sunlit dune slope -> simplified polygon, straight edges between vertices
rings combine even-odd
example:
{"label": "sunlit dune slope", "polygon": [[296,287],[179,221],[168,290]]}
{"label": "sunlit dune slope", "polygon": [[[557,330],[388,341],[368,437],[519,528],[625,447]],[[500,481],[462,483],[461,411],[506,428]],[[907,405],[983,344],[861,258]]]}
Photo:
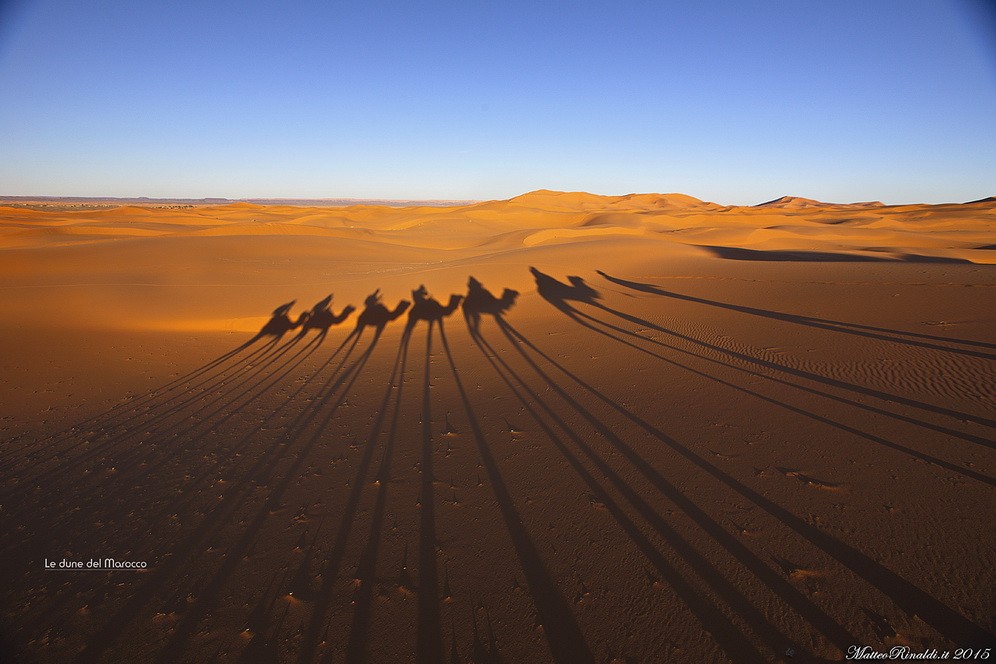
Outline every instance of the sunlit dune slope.
{"label": "sunlit dune slope", "polygon": [[[340,208],[315,208],[291,206],[266,206],[244,203],[175,209],[126,206],[110,209],[49,211],[0,206],[0,248],[29,247],[55,243],[104,242],[139,235],[193,236],[197,235],[254,236],[276,234],[342,237],[338,230],[348,229],[351,237],[365,236],[391,243],[464,250],[485,245],[498,235],[527,230],[519,239],[527,246],[537,243],[532,232],[548,230],[572,232],[545,234],[546,238],[600,237],[609,234],[654,233],[675,244],[696,244],[686,237],[712,233],[712,244],[742,248],[763,248],[780,243],[787,249],[839,252],[884,252],[899,255],[926,248],[927,255],[987,263],[992,260],[981,246],[987,246],[996,213],[996,202],[989,199],[967,204],[885,206],[878,203],[832,204],[790,196],[752,207],[721,206],[680,194],[635,194],[611,197],[583,193],[540,190],[504,201],[491,201],[458,207],[384,207],[365,205]],[[730,233],[730,243],[722,242],[725,231]]]}

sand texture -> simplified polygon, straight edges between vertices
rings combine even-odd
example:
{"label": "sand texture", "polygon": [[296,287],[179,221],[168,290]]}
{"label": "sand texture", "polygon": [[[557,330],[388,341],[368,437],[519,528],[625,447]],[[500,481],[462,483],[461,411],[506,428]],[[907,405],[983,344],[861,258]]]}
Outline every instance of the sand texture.
{"label": "sand texture", "polygon": [[[598,663],[841,661],[851,646],[950,650],[992,645],[996,515],[994,444],[996,201],[927,206],[835,205],[788,197],[755,207],[727,207],[676,194],[610,197],[539,190],[513,199],[447,207],[254,205],[0,206],[0,363],[0,563],[4,571],[0,655],[27,662],[323,662]],[[110,559],[147,563],[142,570],[46,570],[46,562]]]}

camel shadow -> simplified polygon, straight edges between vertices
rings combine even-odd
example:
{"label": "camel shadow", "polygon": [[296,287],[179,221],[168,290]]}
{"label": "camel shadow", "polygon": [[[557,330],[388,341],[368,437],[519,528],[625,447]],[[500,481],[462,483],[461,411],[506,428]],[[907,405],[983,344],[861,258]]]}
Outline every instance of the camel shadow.
{"label": "camel shadow", "polygon": [[419,321],[423,320],[429,322],[430,332],[435,322],[442,326],[442,319],[451,315],[459,306],[463,299],[462,295],[452,294],[445,306],[431,296],[423,284],[418,289],[412,290],[413,304],[410,310],[404,334],[405,338],[410,337],[412,331]]}
{"label": "camel shadow", "polygon": [[463,298],[462,310],[467,326],[473,336],[479,334],[481,315],[489,315],[498,320],[514,305],[519,294],[516,290],[505,288],[500,298],[496,297],[491,292],[484,288],[483,284],[475,278],[471,276],[468,281],[468,294]]}
{"label": "camel shadow", "polygon": [[530,271],[534,277],[538,293],[542,298],[573,320],[586,327],[591,327],[579,317],[581,312],[572,303],[588,304],[602,309],[604,305],[600,302],[601,296],[599,292],[586,284],[583,278],[576,276],[566,277],[570,283],[564,283],[534,267],[529,267]]}
{"label": "camel shadow", "polygon": [[[670,355],[675,353],[723,367],[735,368],[749,376],[761,375],[757,369],[775,369],[787,375],[766,374],[767,380],[822,398],[859,408],[868,412],[903,421],[977,444],[992,447],[991,441],[979,436],[903,414],[808,385],[790,377],[809,378],[820,383],[878,396],[888,396],[883,393],[761,359],[715,345],[613,309],[593,299],[584,300],[585,286],[576,289],[532,268],[537,276],[537,284],[543,287],[539,294],[574,322],[590,331],[641,353],[787,410],[953,472],[992,485],[995,481],[987,475],[879,436],[865,430],[853,427],[771,397],[684,364]],[[611,322],[607,317],[599,317],[572,305],[567,299],[585,302],[595,309],[646,328],[666,333],[678,340],[693,344],[694,348],[684,348],[680,345],[650,338]],[[901,396],[892,396],[894,400],[931,409],[930,405],[917,402]],[[751,366],[739,366],[729,360],[741,360]],[[584,280],[574,277],[571,283],[582,284]],[[509,324],[499,320],[501,328],[510,328]],[[655,351],[653,347],[666,351],[668,355]]]}
{"label": "camel shadow", "polygon": [[292,321],[288,315],[291,308],[296,303],[296,299],[275,308],[269,319],[255,336],[242,345],[238,350],[246,348],[267,337],[274,337],[271,345],[275,344],[290,331],[302,326],[308,313],[303,312],[299,315],[296,321]]}
{"label": "camel shadow", "polygon": [[561,282],[549,275],[543,273],[533,266],[529,268],[534,277],[539,295],[559,308],[565,307],[567,301],[574,301],[591,304],[602,298],[600,293],[585,283],[583,278],[576,276],[568,276],[569,285]]}
{"label": "camel shadow", "polygon": [[301,330],[297,338],[303,338],[308,331],[314,329],[318,330],[317,338],[320,344],[327,335],[330,328],[343,322],[355,311],[355,307],[348,305],[337,316],[330,307],[334,295],[331,294],[314,305],[311,310],[302,313],[298,320]]}
{"label": "camel shadow", "polygon": [[350,336],[359,335],[367,327],[373,327],[375,331],[375,340],[379,337],[388,323],[398,319],[412,304],[405,300],[400,300],[393,310],[388,310],[381,300],[382,299],[379,288],[365,299],[365,307],[358,317],[356,326]]}

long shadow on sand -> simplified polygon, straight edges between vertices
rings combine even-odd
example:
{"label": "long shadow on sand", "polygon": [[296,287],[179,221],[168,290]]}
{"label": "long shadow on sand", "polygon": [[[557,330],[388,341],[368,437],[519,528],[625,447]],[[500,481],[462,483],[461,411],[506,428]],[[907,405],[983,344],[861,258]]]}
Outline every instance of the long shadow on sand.
{"label": "long shadow on sand", "polygon": [[[382,304],[378,290],[368,297],[353,329],[330,355],[302,375],[303,362],[315,358],[331,326],[347,319],[350,306],[337,316],[329,308],[331,295],[292,322],[283,304],[255,338],[178,379],[85,424],[85,439],[50,465],[38,458],[40,472],[4,497],[4,523],[31,522],[31,529],[3,548],[3,558],[39,559],[71,540],[80,551],[101,551],[101,532],[77,528],[76,522],[95,523],[113,532],[114,546],[135,559],[149,553],[150,570],[109,591],[105,575],[72,577],[30,620],[48,626],[74,612],[81,596],[96,596],[109,610],[93,618],[78,663],[105,660],[152,610],[170,623],[151,657],[160,664],[186,660],[210,617],[227,608],[227,592],[292,492],[367,366],[386,326],[408,311],[409,318],[369,430],[334,522],[327,514],[313,530],[306,524],[295,550],[302,555],[269,576],[247,604],[246,632],[218,645],[214,658],[239,650],[243,662],[278,662],[292,637],[297,662],[367,662],[379,583],[416,592],[415,661],[423,664],[447,661],[440,599],[450,594],[444,568],[441,597],[432,422],[431,357],[438,339],[498,511],[521,567],[553,660],[560,664],[596,661],[571,604],[530,534],[502,471],[494,440],[488,439],[452,353],[443,320],[461,305],[460,295],[441,305],[422,287],[391,310]],[[954,643],[979,646],[993,635],[888,568],[741,482],[572,371],[504,318],[519,294],[507,288],[498,298],[471,276],[462,309],[472,342],[517,402],[578,476],[599,508],[605,509],[649,564],[648,575],[670,586],[731,662],[772,661],[807,646],[792,635],[815,633],[841,652],[861,640],[818,600],[806,594],[687,495],[679,478],[640,454],[640,445],[662,446],[691,464],[693,472],[748,501],[785,525],[799,544],[821,550]],[[540,295],[574,322],[613,343],[888,448],[994,486],[993,478],[761,394],[672,359],[677,353],[886,416],[967,439],[966,434],[794,382],[796,378],[929,411],[930,406],[723,348],[604,305],[596,291],[577,276],[564,283],[533,268]],[[407,541],[401,568],[394,577],[380,570],[394,459],[407,430],[401,415],[410,344],[421,320],[427,321],[424,363],[420,377],[418,580],[409,578]],[[645,292],[875,339],[908,334],[691,298],[602,275],[614,283]],[[370,518],[356,571],[347,641],[331,646],[330,633],[344,631],[335,596],[355,530]],[[501,661],[489,613],[485,632],[473,610],[471,659],[496,664]],[[663,504],[675,505],[710,542],[703,548],[660,509]],[[634,443],[585,402],[626,420],[641,432]],[[647,338],[622,327],[625,322],[663,332],[693,350]],[[287,591],[310,605],[310,613],[293,628]],[[505,358],[482,330],[494,320],[493,336],[513,348],[513,359]],[[34,512],[40,492],[57,485],[63,496]],[[727,572],[731,565],[751,581],[752,593]],[[460,662],[455,626],[448,659]],[[631,467],[645,486],[642,491],[619,466]],[[372,485],[372,509],[363,508]],[[930,342],[971,343],[931,337]],[[290,330],[303,332],[284,342]]]}
{"label": "long shadow on sand", "polygon": [[[917,615],[953,643],[986,643],[994,636],[918,587],[852,546],[821,530],[733,477],[666,434],[658,427],[605,395],[562,365],[505,322],[501,327],[508,339],[547,384],[582,415],[586,412],[526,354],[526,348],[584,391],[643,430],[647,434],[684,458],[705,473],[783,523],[803,539],[816,546],[880,591],[910,615]],[[576,276],[566,285],[532,267],[541,295],[576,322],[610,339],[634,345],[594,326],[595,318],[581,313],[571,302],[590,304],[602,311],[643,326],[659,327],[647,321],[613,310],[596,300],[597,293]],[[616,439],[616,448],[656,487],[665,495],[676,501],[682,499],[674,487],[630,448]],[[589,422],[611,441],[612,431],[589,416]],[[722,537],[722,533],[703,521],[699,525],[716,537]],[[839,632],[831,639],[837,643],[846,642],[849,636]],[[705,343],[668,330],[664,331],[700,345]],[[703,515],[696,515],[695,506],[684,501],[693,518],[701,519]],[[832,626],[818,621],[813,625],[821,630]],[[711,347],[716,351],[727,353],[726,349]],[[606,325],[622,333],[621,328]]]}
{"label": "long shadow on sand", "polygon": [[[213,576],[194,580],[189,594],[198,600],[175,602],[179,588],[162,613],[180,616],[169,641],[158,660],[173,661],[181,655],[193,630],[217,602],[219,592],[239,560],[250,554],[262,525],[277,504],[366,364],[388,320],[373,314],[366,319],[376,329],[370,344],[354,362],[347,364],[367,325],[359,324],[328,359],[278,402],[269,417],[276,418],[285,410],[295,413],[280,444],[251,444],[265,429],[267,418],[245,430],[240,439],[219,450],[222,461],[196,471],[198,448],[209,450],[212,444],[193,435],[204,421],[185,429],[167,421],[171,435],[161,433],[160,445],[130,445],[132,457],[129,469],[135,478],[124,483],[119,475],[92,477],[67,496],[75,503],[69,519],[114,523],[119,514],[128,514],[128,520],[115,526],[115,547],[136,554],[149,547],[149,535],[178,515],[192,517],[195,526],[181,531],[182,537],[154,550],[155,567],[124,596],[117,610],[89,635],[87,647],[79,654],[78,661],[96,661],[135,618],[137,613],[179,577],[193,568],[191,564],[211,548],[208,542],[222,526],[231,526],[235,514],[259,505],[255,515],[240,522],[245,525]],[[320,345],[321,334],[294,355],[278,363],[278,355],[271,359],[255,382],[259,389],[245,388],[240,392],[250,398],[240,406],[231,398],[225,401],[237,411],[270,389],[284,384],[293,370]],[[182,499],[164,502],[135,493],[135,482],[147,482],[164,474],[163,464],[190,470],[175,488]],[[65,531],[44,525],[60,513],[58,501],[49,514],[32,514],[32,526],[39,535],[65,538]],[[27,536],[16,545],[21,558],[63,549],[65,542],[55,542],[57,549]],[[203,494],[209,479],[221,494],[207,513],[196,507],[197,497]],[[312,397],[304,396],[342,351],[344,355]],[[125,459],[128,452],[119,449],[122,439],[107,441],[109,457]],[[58,613],[65,601],[54,600],[39,618],[39,623]],[[294,455],[288,470],[275,480],[276,460]],[[86,548],[92,533],[85,531],[73,535],[73,546]],[[93,498],[88,503],[79,500],[86,485]],[[174,459],[179,445],[184,445],[185,460]],[[169,496],[174,489],[146,492],[150,495]],[[207,419],[205,428],[213,430],[219,419]],[[235,413],[226,411],[221,419],[230,419]],[[284,354],[298,341],[290,341]],[[81,576],[78,583],[84,586],[88,582]]]}
{"label": "long shadow on sand", "polygon": [[547,568],[516,507],[510,490],[503,477],[498,464],[465,388],[456,364],[444,329],[440,326],[440,338],[471,432],[504,523],[516,552],[554,660],[562,664],[594,662],[595,658],[584,638],[569,604]]}
{"label": "long shadow on sand", "polygon": [[[318,333],[279,367],[293,363],[295,368],[320,346],[327,336],[328,328],[324,323],[308,328],[301,327],[329,305],[330,295],[308,312],[303,312],[295,323],[290,320],[288,312],[294,300],[275,309],[270,319],[253,338],[210,362],[145,394],[77,424],[67,431],[51,437],[48,442],[35,446],[31,454],[26,456],[29,464],[18,469],[22,475],[66,457],[72,460],[72,472],[77,472],[81,464],[97,459],[129,440],[134,441],[156,429],[170,428],[174,437],[190,432],[189,428],[203,423],[222,424],[214,419],[220,412],[239,413],[233,405],[243,398],[246,404],[274,383],[262,388],[268,376],[275,373],[274,366],[302,341],[308,329],[319,329]],[[50,484],[70,467],[65,463],[58,463],[25,483],[28,487]],[[301,326],[300,334],[280,346],[284,335]],[[354,308],[347,307],[334,321],[344,320]],[[124,459],[115,457],[115,467],[119,473]],[[21,485],[3,497],[13,496],[25,486]],[[254,350],[244,355],[239,355],[254,346]],[[83,448],[82,454],[75,454],[76,448]]]}
{"label": "long shadow on sand", "polygon": [[[420,485],[418,502],[419,522],[416,643],[415,661],[426,664],[443,661],[444,656],[440,610],[439,577],[437,554],[435,476],[432,430],[432,408],[430,371],[434,332],[445,338],[444,319],[452,314],[460,304],[462,296],[452,295],[445,306],[430,296],[423,285],[412,292],[414,303],[409,312],[409,318],[402,339],[402,358],[406,355],[411,338],[419,321],[427,321],[427,330],[422,385],[420,421],[421,425]],[[390,482],[390,463],[398,432],[398,417],[404,379],[398,383],[396,399],[384,452],[375,483],[377,490],[370,533],[355,576],[358,584],[353,600],[354,612],[345,655],[347,662],[363,662],[367,660],[366,648],[372,611],[375,585],[381,581],[375,573]],[[403,589],[411,583],[404,563],[394,584]],[[313,649],[304,650],[299,661],[305,661]]]}
{"label": "long shadow on sand", "polygon": [[[792,382],[767,373],[761,373],[729,362],[738,361],[761,370],[765,369],[866,396],[871,396],[886,403],[895,403],[992,428],[996,426],[996,422],[984,417],[923,402],[778,363],[704,341],[630,314],[611,308],[599,301],[599,294],[579,277],[569,277],[571,284],[565,284],[531,267],[537,283],[539,294],[551,304],[577,323],[605,336],[604,327],[639,341],[692,356],[800,390],[874,413],[912,424],[989,448],[996,448],[996,444],[990,439],[861,402],[814,388],[800,382]],[[575,306],[571,302],[588,305],[615,318],[666,334],[703,350],[698,353],[642,336],[596,317]]]}
{"label": "long shadow on sand", "polygon": [[[288,354],[300,339],[292,340],[257,361],[236,365],[231,376],[221,377],[209,387],[175,399],[169,399],[135,414],[130,424],[94,432],[85,441],[83,450],[25,483],[19,492],[11,496],[29,498],[38,487],[57,485],[75,500],[75,507],[83,511],[94,501],[106,506],[134,491],[133,479],[145,475],[148,467],[162,467],[180,455],[192,453],[203,446],[202,438],[234,419],[262,396],[277,387],[319,347],[322,338],[317,337],[304,344],[296,353]],[[95,473],[80,473],[83,468],[94,468],[98,478],[105,468],[113,469],[113,487],[95,480]],[[345,345],[345,341],[328,361],[335,357]],[[186,485],[190,487],[197,485],[199,477]]]}
{"label": "long shadow on sand", "polygon": [[611,276],[597,269],[596,273],[611,282],[641,292],[715,307],[766,318],[837,332],[896,343],[996,360],[996,354],[955,347],[951,345],[941,345],[917,340],[924,339],[952,344],[975,346],[985,348],[996,348],[996,344],[978,341],[918,333],[782,312],[716,301],[669,291],[655,285],[637,282]]}
{"label": "long shadow on sand", "polygon": [[[618,312],[594,301],[589,294],[595,292],[585,284],[579,291],[561,283],[558,290],[548,290],[546,299],[578,324],[600,335],[652,357],[789,411],[931,464],[995,487],[996,479],[967,467],[948,461],[845,424],[703,372],[645,347],[647,345],[743,372],[749,376],[760,378],[880,415],[912,424],[976,444],[993,447],[991,440],[880,408],[800,384],[791,382],[729,363],[715,357],[651,339],[594,316],[570,304],[569,300],[586,303],[641,326],[671,332],[654,323]],[[699,345],[705,343],[674,332],[679,338],[690,339]]]}
{"label": "long shadow on sand", "polygon": [[734,247],[709,245],[698,245],[718,257],[730,260],[752,261],[801,262],[861,262],[894,263],[898,262],[921,263],[969,264],[973,262],[966,259],[932,256],[916,254],[904,254],[899,258],[880,256],[812,251],[774,250],[758,250]]}
{"label": "long shadow on sand", "polygon": [[[554,404],[544,397],[496,351],[476,326],[470,328],[472,338],[485,358],[519,402],[584,482],[599,505],[608,511],[654,569],[685,603],[732,662],[763,661],[800,647],[773,625],[757,607],[703,555],[687,540],[587,442],[580,430],[565,421]],[[643,472],[652,474],[668,498],[682,509],[719,544],[776,593],[784,602],[842,650],[856,639],[686,497],[672,484],[663,479],[608,425],[602,422],[572,397],[524,351],[514,329],[502,316],[495,315],[498,327],[525,360],[529,367],[565,404],[583,417],[602,436]],[[699,582],[708,586],[738,615],[766,646],[767,654],[762,654],[736,624],[677,570],[647,536],[571,449],[568,440],[626,500],[635,511],[695,572]]]}
{"label": "long shadow on sand", "polygon": [[[420,523],[419,527],[416,646],[415,661],[421,663],[443,662],[442,628],[439,607],[439,584],[436,547],[434,474],[431,426],[430,363],[434,328],[438,326],[442,334],[443,318],[451,314],[459,304],[461,296],[453,295],[446,307],[430,296],[424,286],[412,291],[413,302],[401,342],[402,364],[388,436],[375,483],[377,489],[369,535],[355,577],[359,585],[353,597],[354,612],[346,649],[346,661],[361,663],[367,661],[366,649],[375,587],[379,580],[376,574],[376,568],[390,483],[390,465],[398,434],[399,415],[404,379],[404,363],[412,335],[419,321],[427,321],[427,330],[422,389],[420,489],[419,502]],[[411,584],[404,562],[395,583],[403,589]]]}
{"label": "long shadow on sand", "polygon": [[[19,469],[23,474],[70,452],[76,447],[91,443],[95,437],[105,436],[130,424],[149,412],[162,413],[164,408],[178,405],[184,399],[192,401],[190,392],[211,389],[217,386],[224,376],[241,366],[257,363],[275,353],[280,352],[279,342],[281,338],[276,336],[245,355],[237,357],[262,337],[258,335],[251,340],[186,374],[141,395],[130,397],[123,402],[101,413],[75,423],[66,429],[50,436],[43,442],[29,442],[17,450],[8,448],[5,452],[11,453],[12,459],[5,465],[4,470],[14,466],[22,452],[29,465]],[[181,388],[186,395],[182,397],[170,396]]]}
{"label": "long shadow on sand", "polygon": [[706,373],[646,347],[648,345],[695,359],[704,360],[714,365],[735,369],[747,375],[791,387],[819,397],[828,399],[877,414],[909,423],[976,444],[991,445],[990,440],[851,400],[843,397],[728,363],[714,357],[651,339],[589,314],[561,299],[553,303],[570,318],[580,325],[615,342],[622,344],[648,356],[766,402],[788,411],[848,433],[930,464],[992,486],[996,486],[996,480],[988,475],[843,423],[766,395],[744,386],[735,384],[713,375]]}
{"label": "long shadow on sand", "polygon": [[[354,348],[367,327],[374,327],[373,336],[368,347],[351,365],[343,369],[347,355],[310,405],[302,408],[288,426],[283,438],[288,447],[280,452],[286,456],[297,442],[303,440],[293,451],[293,460],[278,480],[272,480],[273,464],[261,469],[258,479],[252,472],[248,474],[254,484],[272,488],[235,544],[228,548],[222,564],[202,589],[197,602],[189,608],[175,628],[171,638],[155,660],[162,663],[175,661],[181,656],[203,617],[213,611],[229,578],[241,561],[251,550],[269,516],[277,511],[282,497],[288,488],[300,475],[300,471],[327,429],[339,408],[345,403],[350,392],[374,350],[386,325],[397,317],[394,312],[390,312],[381,304],[378,291],[367,298],[365,310],[361,313],[356,327],[343,343],[351,343],[350,351]],[[403,300],[394,311],[403,311],[408,305]],[[238,507],[234,503],[227,513],[230,518]],[[274,452],[263,455],[268,462],[272,459]]]}
{"label": "long shadow on sand", "polygon": [[414,302],[405,334],[410,337],[418,321],[423,320],[427,322],[427,330],[422,387],[421,430],[421,461],[420,465],[421,481],[419,503],[420,508],[419,551],[418,613],[416,637],[416,663],[421,664],[430,664],[443,661],[444,653],[442,638],[442,627],[439,604],[439,576],[437,560],[435,477],[431,428],[432,416],[430,392],[431,373],[431,354],[434,328],[438,328],[440,337],[445,340],[444,318],[449,317],[459,305],[462,299],[461,295],[451,295],[445,306],[429,296],[424,286],[412,292]]}
{"label": "long shadow on sand", "polygon": [[[355,598],[359,612],[370,605],[362,594],[373,590],[373,567],[376,561],[379,540],[373,535],[381,530],[391,460],[397,437],[400,408],[410,335],[403,335],[385,390],[363,450],[339,523],[332,541],[332,546],[321,572],[322,584],[314,593],[315,601],[310,620],[304,628],[298,662],[313,662],[318,649],[327,639],[330,627],[327,615],[331,606],[335,584],[339,578],[347,544],[353,529],[379,438],[389,411],[391,416],[387,440],[377,475],[378,488],[383,487],[383,495],[379,492],[373,520],[376,527],[372,528],[370,542],[364,552],[356,578],[362,581]],[[357,325],[373,326],[380,332],[387,323],[400,317],[408,308],[410,303],[402,301],[391,311],[380,303],[379,289],[367,298],[365,311],[361,315]],[[330,649],[323,661],[330,661],[335,651]],[[365,626],[365,614],[359,619]],[[395,404],[391,409],[392,397]]]}
{"label": "long shadow on sand", "polygon": [[[211,548],[205,542],[230,521],[238,507],[252,500],[253,492],[266,483],[273,462],[284,449],[279,445],[270,446],[253,464],[250,443],[263,429],[263,422],[247,431],[239,440],[223,451],[222,457],[230,460],[186,476],[184,485],[173,490],[137,491],[131,486],[120,486],[113,476],[95,479],[94,491],[98,498],[108,496],[108,490],[121,493],[121,498],[113,501],[101,499],[89,506],[66,509],[76,521],[105,523],[114,530],[114,548],[134,554],[150,551],[155,571],[138,579],[146,579],[121,598],[122,610],[100,628],[80,656],[80,662],[96,658],[125,627],[142,607],[154,601],[154,596],[191,569],[189,563]],[[187,586],[180,586],[165,603],[161,615],[180,615],[188,610],[189,598],[199,594],[207,580],[194,578]],[[99,542],[86,542],[94,534],[88,529],[74,533],[69,539],[77,550],[105,550]],[[175,541],[167,535],[163,542],[155,543],[156,533],[172,532],[177,518],[198,524],[183,530]],[[275,417],[320,375],[317,370],[273,412]],[[160,466],[164,458],[143,464],[149,479],[170,473]],[[207,491],[209,496],[219,489],[223,493],[207,513],[197,506]],[[38,621],[44,624],[66,603],[54,600]],[[62,540],[54,542],[53,546],[66,546],[66,529],[54,533]],[[337,375],[352,349],[352,345],[333,375]],[[53,530],[45,527],[43,518],[35,530]],[[182,496],[182,500],[170,500],[173,491]],[[181,462],[181,468],[193,469],[197,466]],[[90,580],[80,576],[78,581],[81,586]],[[125,512],[129,516],[125,522],[117,522]]]}

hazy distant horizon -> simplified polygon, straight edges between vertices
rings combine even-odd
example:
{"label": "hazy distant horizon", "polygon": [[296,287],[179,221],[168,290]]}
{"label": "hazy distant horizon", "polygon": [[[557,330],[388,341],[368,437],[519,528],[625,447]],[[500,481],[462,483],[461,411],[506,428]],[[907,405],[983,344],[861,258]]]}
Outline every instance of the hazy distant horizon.
{"label": "hazy distant horizon", "polygon": [[580,193],[608,197],[616,197],[634,195],[657,195],[680,194],[718,205],[744,207],[761,205],[784,197],[808,199],[831,204],[880,203],[887,206],[909,205],[960,204],[976,202],[996,196],[992,193],[982,193],[976,197],[962,200],[926,201],[920,200],[898,201],[888,201],[877,198],[862,200],[826,200],[804,195],[790,193],[751,202],[731,202],[700,197],[686,192],[668,191],[649,192],[601,193],[577,190],[553,190],[546,188],[540,188],[514,194],[510,196],[471,199],[461,198],[425,198],[326,196],[305,197],[291,196],[242,196],[238,197],[218,196],[189,197],[181,196],[150,196],[144,195],[128,196],[92,195],[79,196],[43,194],[0,194],[0,202],[103,202],[171,204],[218,204],[246,202],[260,204],[306,204],[318,207],[326,206],[331,207],[366,204],[371,205],[401,206],[414,205],[446,206],[470,205],[490,201],[504,201],[538,191],[551,191],[559,193]]}

